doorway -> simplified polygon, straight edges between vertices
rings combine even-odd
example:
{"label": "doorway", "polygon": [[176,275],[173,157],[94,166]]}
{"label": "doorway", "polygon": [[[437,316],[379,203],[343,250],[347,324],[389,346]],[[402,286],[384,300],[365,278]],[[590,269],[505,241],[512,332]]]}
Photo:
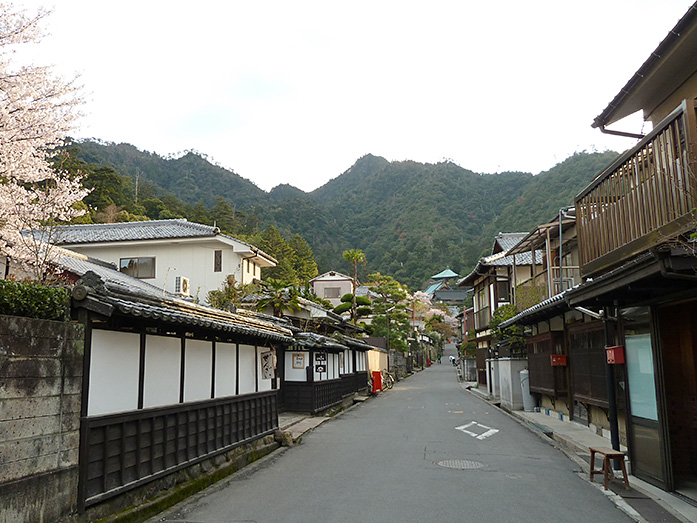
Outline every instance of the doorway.
{"label": "doorway", "polygon": [[658,313],[659,319],[667,412],[668,430],[672,460],[673,490],[693,500],[697,500],[697,414],[697,338],[697,299],[687,302],[661,307]]}
{"label": "doorway", "polygon": [[627,398],[629,418],[628,429],[633,474],[664,489],[670,490],[670,474],[667,466],[668,461],[665,457],[669,454],[664,435],[665,421],[658,395],[660,375],[656,371],[658,362],[652,341],[652,316],[650,307],[630,307],[620,310],[623,323],[628,393]]}

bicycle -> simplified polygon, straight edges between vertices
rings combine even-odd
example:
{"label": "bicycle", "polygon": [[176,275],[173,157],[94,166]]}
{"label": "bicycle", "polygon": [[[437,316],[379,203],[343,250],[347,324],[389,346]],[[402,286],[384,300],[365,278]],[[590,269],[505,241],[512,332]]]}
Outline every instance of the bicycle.
{"label": "bicycle", "polygon": [[395,379],[393,375],[387,371],[386,370],[382,370],[382,376],[383,390],[387,390],[391,389],[394,385],[395,383]]}

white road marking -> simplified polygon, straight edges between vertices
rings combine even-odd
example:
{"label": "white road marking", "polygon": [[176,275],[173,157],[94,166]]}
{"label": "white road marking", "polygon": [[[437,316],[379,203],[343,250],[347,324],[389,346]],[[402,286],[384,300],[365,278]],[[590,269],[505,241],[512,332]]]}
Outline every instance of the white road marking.
{"label": "white road marking", "polygon": [[[499,432],[499,430],[478,423],[474,421],[466,424],[455,428],[479,440],[483,440]],[[472,431],[467,429],[473,429],[478,431],[476,432]],[[477,429],[483,429],[483,432]]]}

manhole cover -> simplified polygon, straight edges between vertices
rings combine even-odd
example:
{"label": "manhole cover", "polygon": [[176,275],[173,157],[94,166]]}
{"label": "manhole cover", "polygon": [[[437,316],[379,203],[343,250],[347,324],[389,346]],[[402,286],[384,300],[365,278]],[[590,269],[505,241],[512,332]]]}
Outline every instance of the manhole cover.
{"label": "manhole cover", "polygon": [[464,460],[445,460],[436,463],[441,467],[450,468],[463,470],[472,469],[476,469],[483,468],[484,464],[476,461]]}

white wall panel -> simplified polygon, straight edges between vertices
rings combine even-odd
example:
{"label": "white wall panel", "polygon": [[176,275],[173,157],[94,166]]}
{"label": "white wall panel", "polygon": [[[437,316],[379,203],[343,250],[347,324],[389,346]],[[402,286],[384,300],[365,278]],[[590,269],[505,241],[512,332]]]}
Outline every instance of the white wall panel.
{"label": "white wall panel", "polygon": [[[310,359],[310,352],[304,351],[290,351],[285,353],[285,375],[284,380],[289,381],[306,382],[307,380],[306,367],[311,364]],[[293,368],[294,361],[299,368]]]}
{"label": "white wall panel", "polygon": [[236,383],[237,379],[236,370],[236,344],[224,343],[216,343],[216,364],[215,387],[215,397],[231,396],[236,394]]}
{"label": "white wall panel", "polygon": [[180,389],[181,349],[181,339],[170,337],[147,335],[146,339],[145,370],[143,408],[174,404],[179,403]]}
{"label": "white wall panel", "polygon": [[258,391],[267,391],[272,390],[272,379],[263,379],[262,362],[261,354],[271,351],[268,347],[257,347],[257,364],[258,386]]}
{"label": "white wall panel", "polygon": [[185,354],[184,400],[186,402],[208,399],[211,397],[212,369],[212,341],[186,339]]}
{"label": "white wall panel", "polygon": [[256,380],[255,353],[256,349],[254,346],[244,345],[239,345],[239,390],[240,394],[256,392]]}
{"label": "white wall panel", "polygon": [[140,351],[140,335],[133,333],[124,333],[94,329],[92,333],[89,381],[88,415],[96,415],[134,410],[138,408],[138,394]]}

